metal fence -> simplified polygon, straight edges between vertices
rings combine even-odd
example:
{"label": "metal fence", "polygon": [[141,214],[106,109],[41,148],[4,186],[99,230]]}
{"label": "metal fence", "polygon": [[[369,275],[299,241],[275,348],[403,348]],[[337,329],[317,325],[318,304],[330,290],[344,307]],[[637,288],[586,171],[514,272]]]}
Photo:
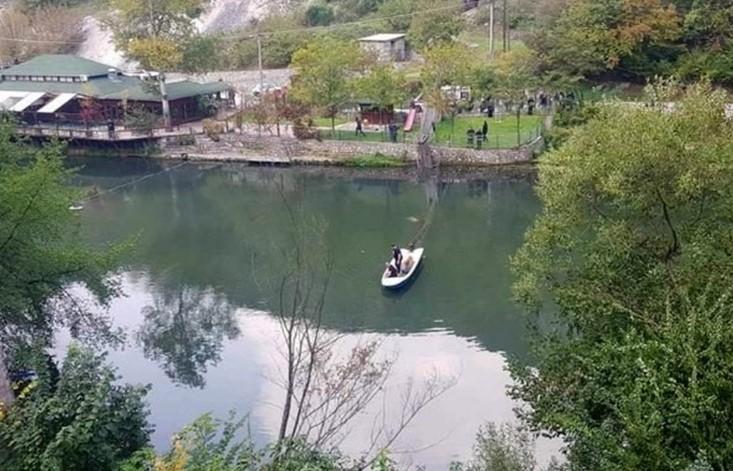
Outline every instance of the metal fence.
{"label": "metal fence", "polygon": [[[493,133],[489,132],[488,136],[472,135],[455,135],[450,138],[437,140],[434,134],[431,140],[431,144],[438,146],[481,149],[513,149],[532,142],[544,134],[544,125],[540,124],[529,130],[520,130],[519,133],[513,132]],[[346,130],[326,130],[320,129],[320,137],[325,140],[353,141],[357,142],[404,143],[417,144],[418,131],[406,132],[400,130],[393,139],[386,130],[381,132],[367,131],[362,133]]]}

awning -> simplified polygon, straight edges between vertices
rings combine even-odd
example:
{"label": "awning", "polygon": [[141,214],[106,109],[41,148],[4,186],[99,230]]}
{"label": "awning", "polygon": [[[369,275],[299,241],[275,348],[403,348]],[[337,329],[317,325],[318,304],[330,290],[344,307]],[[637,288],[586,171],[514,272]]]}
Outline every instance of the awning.
{"label": "awning", "polygon": [[77,95],[73,93],[61,93],[41,108],[37,113],[53,113],[55,112],[75,97]]}
{"label": "awning", "polygon": [[28,94],[13,106],[10,109],[10,111],[17,112],[21,112],[45,95],[45,92],[33,92]]}
{"label": "awning", "polygon": [[10,106],[4,106],[3,103],[8,100],[12,98],[21,99],[28,95],[28,92],[8,91],[0,91],[0,109],[6,109]]}

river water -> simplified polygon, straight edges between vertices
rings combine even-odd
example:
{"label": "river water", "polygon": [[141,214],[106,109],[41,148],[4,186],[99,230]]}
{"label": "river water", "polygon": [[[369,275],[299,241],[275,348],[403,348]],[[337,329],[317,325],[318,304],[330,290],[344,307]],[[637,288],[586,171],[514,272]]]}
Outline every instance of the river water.
{"label": "river water", "polygon": [[[256,442],[267,443],[278,431],[282,391],[275,382],[283,367],[280,331],[270,311],[276,297],[262,283],[263,276],[281,272],[275,254],[288,243],[289,219],[285,201],[324,228],[324,243],[336,261],[323,321],[330,332],[341,334],[346,345],[379,338],[380,352],[396,361],[383,393],[346,431],[341,448],[354,456],[364,449],[377,418],[387,428],[395,426],[405,389],[439,374],[454,385],[426,407],[392,447],[394,458],[404,464],[423,465],[430,469],[446,469],[451,460],[467,458],[479,426],[486,421],[513,422],[513,404],[504,391],[510,380],[504,369],[506,357],[527,355],[527,333],[521,312],[510,300],[509,256],[516,250],[539,208],[529,175],[503,172],[425,182],[397,178],[389,172],[258,168],[242,166],[184,164],[168,172],[155,161],[83,159],[77,184],[104,194],[86,203],[80,217],[84,233],[94,244],[133,239],[135,247],[119,270],[124,296],[111,303],[110,313],[127,335],[126,347],[108,354],[126,382],[152,384],[149,399],[154,445],[164,451],[174,433],[206,411],[224,419],[230,409],[249,416],[249,427]],[[391,244],[409,242],[425,221],[430,201],[438,199],[423,240],[428,260],[415,282],[404,294],[383,293],[378,281]],[[557,446],[542,440],[537,445],[541,463]]]}

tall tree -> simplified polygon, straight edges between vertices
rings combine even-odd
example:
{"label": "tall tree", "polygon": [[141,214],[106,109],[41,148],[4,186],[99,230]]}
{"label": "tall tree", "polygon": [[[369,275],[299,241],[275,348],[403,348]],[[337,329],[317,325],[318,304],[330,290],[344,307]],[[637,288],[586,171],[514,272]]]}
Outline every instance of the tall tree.
{"label": "tall tree", "polygon": [[[79,219],[69,208],[81,195],[67,184],[71,173],[62,166],[62,146],[53,143],[37,148],[18,141],[13,134],[13,125],[3,121],[0,125],[0,280],[0,346],[9,360],[18,348],[31,345],[44,347],[51,344],[54,330],[59,327],[69,328],[75,337],[95,337],[110,340],[113,334],[109,321],[105,316],[92,314],[70,289],[71,282],[81,282],[104,302],[117,291],[116,283],[105,275],[111,268],[118,249],[98,251],[86,246],[79,233]],[[12,398],[5,397],[6,406]]]}
{"label": "tall tree", "polygon": [[295,100],[312,107],[325,113],[332,121],[332,129],[335,129],[335,117],[339,110],[354,93],[353,80],[357,73],[364,65],[364,55],[357,44],[324,37],[313,40],[294,54],[291,66],[295,69],[296,74],[293,80],[291,95]]}
{"label": "tall tree", "polygon": [[[195,35],[194,20],[200,16],[206,5],[206,0],[110,0],[113,13],[104,20],[104,25],[112,31],[115,44],[131,58],[139,61],[147,66],[157,66],[168,67],[175,66],[181,61],[183,45]],[[176,63],[171,64],[174,58]]]}
{"label": "tall tree", "polygon": [[[531,425],[567,439],[570,460],[581,469],[683,469],[695,462],[706,462],[716,469],[724,469],[733,458],[733,408],[729,400],[733,380],[728,373],[733,366],[730,288],[733,278],[733,171],[733,144],[730,140],[733,124],[724,115],[726,96],[704,84],[693,86],[684,94],[674,86],[658,86],[650,90],[648,107],[603,106],[596,117],[577,130],[562,147],[541,159],[538,192],[545,206],[513,262],[518,276],[515,288],[519,299],[538,309],[541,299],[552,301],[560,321],[558,328],[537,340],[532,368],[513,365],[513,395],[529,405],[524,415]],[[659,104],[674,98],[681,98],[673,111]]]}

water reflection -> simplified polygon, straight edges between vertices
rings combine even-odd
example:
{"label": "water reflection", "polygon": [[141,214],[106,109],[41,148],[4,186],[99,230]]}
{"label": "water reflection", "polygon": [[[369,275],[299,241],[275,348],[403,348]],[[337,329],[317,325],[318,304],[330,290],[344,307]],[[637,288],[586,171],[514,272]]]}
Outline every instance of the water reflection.
{"label": "water reflection", "polygon": [[[150,397],[156,447],[165,448],[171,435],[201,413],[211,411],[223,417],[230,408],[251,414],[255,433],[263,443],[272,438],[280,412],[273,404],[281,394],[265,378],[278,369],[278,324],[267,311],[277,300],[277,294],[256,281],[263,273],[276,280],[282,271],[275,248],[287,246],[289,217],[282,201],[282,192],[295,199],[305,215],[327,221],[324,239],[335,259],[334,276],[324,312],[324,328],[355,341],[366,335],[384,339],[386,352],[399,352],[393,391],[400,391],[400,380],[434,369],[459,373],[459,383],[418,421],[401,448],[420,450],[415,463],[435,465],[429,469],[446,469],[450,460],[468,452],[477,428],[484,420],[509,421],[513,404],[504,392],[509,377],[503,369],[506,354],[523,356],[527,348],[524,319],[511,301],[509,261],[539,209],[529,177],[498,173],[460,181],[447,174],[412,182],[386,173],[360,172],[349,174],[320,169],[272,169],[189,165],[118,190],[87,204],[81,216],[86,236],[95,243],[102,244],[136,235],[136,251],[125,264],[127,297],[116,300],[111,313],[136,335],[140,345],[112,355],[126,381],[154,384]],[[378,282],[391,242],[408,243],[428,221],[421,240],[427,251],[425,268],[410,289],[398,296],[385,296]],[[125,183],[142,173],[142,163],[125,170],[125,162],[100,160],[79,176],[79,185],[109,188]],[[368,431],[356,431],[344,445],[346,451],[359,447]]]}
{"label": "water reflection", "polygon": [[153,293],[154,303],[143,308],[143,322],[136,334],[136,339],[142,347],[145,357],[160,364],[166,375],[175,383],[200,388],[205,385],[204,375],[209,367],[217,364],[220,359],[224,339],[235,339],[240,333],[234,314],[234,310],[223,296],[210,291],[206,291],[184,286],[175,290],[157,291]]}

